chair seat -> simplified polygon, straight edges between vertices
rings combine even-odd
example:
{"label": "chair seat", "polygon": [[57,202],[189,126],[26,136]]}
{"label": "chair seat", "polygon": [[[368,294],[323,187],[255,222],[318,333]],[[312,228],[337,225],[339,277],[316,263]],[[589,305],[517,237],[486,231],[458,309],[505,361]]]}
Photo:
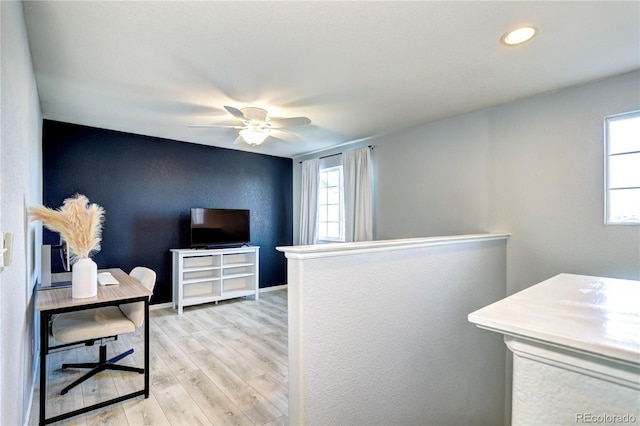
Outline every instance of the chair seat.
{"label": "chair seat", "polygon": [[56,317],[52,325],[52,333],[54,337],[58,342],[65,343],[75,342],[95,339],[134,332],[136,328],[134,323],[125,316],[117,306],[109,306],[100,308],[60,314]]}

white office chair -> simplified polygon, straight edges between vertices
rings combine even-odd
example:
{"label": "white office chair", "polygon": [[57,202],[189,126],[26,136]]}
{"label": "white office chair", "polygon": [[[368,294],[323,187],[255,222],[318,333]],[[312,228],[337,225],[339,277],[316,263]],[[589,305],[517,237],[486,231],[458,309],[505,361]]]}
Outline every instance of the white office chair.
{"label": "white office chair", "polygon": [[[62,364],[62,369],[69,368],[90,368],[89,372],[60,391],[62,395],[66,394],[69,390],[98,373],[105,370],[114,370],[135,372],[143,374],[144,369],[114,364],[123,358],[133,353],[133,348],[111,359],[107,359],[106,344],[105,339],[132,332],[144,324],[144,302],[135,302],[118,306],[110,306],[74,312],[59,314],[54,320],[52,326],[52,333],[56,341],[63,343],[83,343],[88,346],[93,345],[95,341],[100,340],[99,362],[89,363],[76,363]],[[128,274],[139,282],[152,293],[156,280],[156,273],[151,269],[144,267],[136,267]]]}

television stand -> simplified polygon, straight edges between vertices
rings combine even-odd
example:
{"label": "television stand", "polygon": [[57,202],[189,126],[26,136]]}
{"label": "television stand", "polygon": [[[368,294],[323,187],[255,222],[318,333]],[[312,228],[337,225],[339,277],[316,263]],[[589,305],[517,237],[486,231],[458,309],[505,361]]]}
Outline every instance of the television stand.
{"label": "television stand", "polygon": [[184,307],[253,295],[257,301],[259,296],[259,246],[246,246],[244,247],[231,247],[211,249],[171,249],[172,255],[173,307],[181,316]]}

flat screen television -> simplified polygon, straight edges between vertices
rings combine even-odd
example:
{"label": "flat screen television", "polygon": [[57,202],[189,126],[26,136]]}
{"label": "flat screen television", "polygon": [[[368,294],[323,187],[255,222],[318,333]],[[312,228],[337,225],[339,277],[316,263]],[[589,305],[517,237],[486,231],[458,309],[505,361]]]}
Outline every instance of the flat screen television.
{"label": "flat screen television", "polygon": [[250,210],[242,209],[223,209],[201,208],[191,208],[190,214],[191,218],[191,223],[190,227],[191,235],[191,248],[199,248],[237,247],[250,243]]}

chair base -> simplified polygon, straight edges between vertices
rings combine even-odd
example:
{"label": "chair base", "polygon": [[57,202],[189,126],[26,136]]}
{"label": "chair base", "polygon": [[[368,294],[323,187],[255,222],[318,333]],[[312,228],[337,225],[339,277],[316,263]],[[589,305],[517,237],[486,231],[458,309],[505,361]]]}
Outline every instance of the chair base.
{"label": "chair base", "polygon": [[98,373],[107,370],[112,370],[134,372],[141,374],[144,374],[144,369],[133,367],[114,364],[135,351],[131,349],[110,359],[107,359],[106,354],[106,345],[102,344],[99,349],[99,361],[94,363],[66,363],[61,366],[62,369],[69,368],[87,368],[91,369],[88,373],[73,382],[61,390],[61,395],[66,394],[69,390],[85,381]]}

